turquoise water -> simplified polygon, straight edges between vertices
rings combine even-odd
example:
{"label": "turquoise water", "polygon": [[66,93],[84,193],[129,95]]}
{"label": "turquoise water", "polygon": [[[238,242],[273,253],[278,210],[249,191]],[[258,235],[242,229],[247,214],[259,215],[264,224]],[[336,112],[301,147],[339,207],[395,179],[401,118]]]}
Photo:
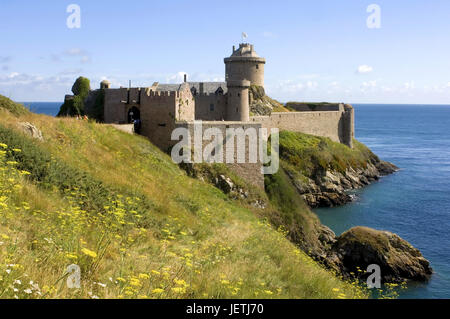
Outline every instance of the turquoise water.
{"label": "turquoise water", "polygon": [[402,170],[357,192],[358,200],[343,207],[320,209],[315,210],[322,222],[339,234],[356,225],[362,225],[394,232],[418,248],[431,263],[435,273],[427,284],[410,284],[406,291],[401,292],[400,298],[450,298],[450,106],[426,105],[355,105],[355,118],[356,138],[367,145],[381,158],[397,165]]}

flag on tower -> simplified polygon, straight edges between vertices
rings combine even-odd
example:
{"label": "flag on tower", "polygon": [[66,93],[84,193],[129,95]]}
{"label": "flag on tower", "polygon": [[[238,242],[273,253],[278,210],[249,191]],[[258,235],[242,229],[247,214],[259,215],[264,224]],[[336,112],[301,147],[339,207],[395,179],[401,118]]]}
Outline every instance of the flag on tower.
{"label": "flag on tower", "polygon": [[248,35],[246,34],[248,33],[242,32],[242,38],[243,40],[247,39]]}

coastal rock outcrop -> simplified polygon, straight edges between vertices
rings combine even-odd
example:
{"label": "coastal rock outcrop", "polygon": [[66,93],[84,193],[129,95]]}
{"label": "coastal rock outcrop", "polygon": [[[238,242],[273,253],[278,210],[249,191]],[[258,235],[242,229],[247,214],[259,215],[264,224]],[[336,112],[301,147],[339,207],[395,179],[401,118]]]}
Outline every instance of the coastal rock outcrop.
{"label": "coastal rock outcrop", "polygon": [[286,110],[282,104],[266,95],[264,87],[260,86],[252,85],[249,90],[249,97],[250,111],[252,115],[259,116],[269,116],[273,112],[277,112]]}
{"label": "coastal rock outcrop", "polygon": [[319,174],[313,179],[310,178],[296,179],[294,175],[290,174],[296,188],[308,205],[313,208],[322,207],[328,207],[339,206],[354,200],[354,196],[348,194],[348,191],[361,188],[377,180],[381,177],[391,174],[400,169],[393,164],[380,160],[373,163],[368,163],[367,167],[355,169],[349,168],[343,173],[327,170],[323,174]]}
{"label": "coastal rock outcrop", "polygon": [[401,282],[405,280],[426,281],[432,273],[429,261],[424,258],[419,250],[397,235],[387,231],[381,231],[365,227],[358,226],[347,231],[335,239],[327,256],[326,263],[331,267],[343,274],[345,276],[356,276],[362,278],[368,274],[364,272],[370,264],[377,264],[381,270],[381,277],[383,282]]}

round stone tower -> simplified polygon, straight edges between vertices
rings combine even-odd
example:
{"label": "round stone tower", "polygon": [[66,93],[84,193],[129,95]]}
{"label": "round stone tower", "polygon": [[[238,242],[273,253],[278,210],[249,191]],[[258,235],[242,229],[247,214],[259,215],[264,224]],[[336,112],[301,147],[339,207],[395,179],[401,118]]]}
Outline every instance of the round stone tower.
{"label": "round stone tower", "polygon": [[228,99],[226,115],[226,121],[238,121],[249,122],[249,93],[250,81],[246,80],[236,81],[227,81],[228,93]]}
{"label": "round stone tower", "polygon": [[100,88],[103,89],[109,89],[111,85],[111,84],[112,83],[107,80],[103,80],[100,84]]}
{"label": "round stone tower", "polygon": [[237,81],[248,80],[253,85],[264,86],[264,66],[266,62],[264,58],[259,57],[256,53],[253,45],[247,43],[239,44],[239,48],[236,50],[234,46],[232,55],[224,60],[226,67],[226,81]]}

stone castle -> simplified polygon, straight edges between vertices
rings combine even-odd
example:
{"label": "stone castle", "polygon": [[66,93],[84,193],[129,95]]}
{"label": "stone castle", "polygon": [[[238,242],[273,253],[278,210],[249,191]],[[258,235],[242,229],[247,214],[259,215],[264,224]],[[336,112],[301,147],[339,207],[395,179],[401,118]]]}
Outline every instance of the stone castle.
{"label": "stone castle", "polygon": [[[186,75],[182,84],[162,84],[155,82],[150,87],[110,88],[110,81],[101,81],[100,88],[104,93],[104,119],[106,123],[122,124],[126,125],[137,119],[141,122],[140,134],[149,138],[151,142],[165,151],[178,142],[171,140],[172,131],[178,127],[186,127],[192,129],[195,120],[203,120],[203,129],[214,127],[225,132],[226,128],[255,128],[258,132],[259,128],[286,130],[327,137],[351,147],[354,135],[354,114],[353,109],[350,105],[342,104],[318,105],[313,110],[307,107],[303,109],[299,108],[294,112],[273,112],[269,115],[259,116],[251,116],[250,111],[249,90],[250,86],[264,87],[264,75],[265,59],[257,55],[252,44],[242,43],[237,49],[233,46],[232,55],[224,59],[225,67],[225,82],[189,82]],[[241,176],[256,185],[263,186],[263,177],[260,172],[261,163],[253,163],[230,165]]]}

